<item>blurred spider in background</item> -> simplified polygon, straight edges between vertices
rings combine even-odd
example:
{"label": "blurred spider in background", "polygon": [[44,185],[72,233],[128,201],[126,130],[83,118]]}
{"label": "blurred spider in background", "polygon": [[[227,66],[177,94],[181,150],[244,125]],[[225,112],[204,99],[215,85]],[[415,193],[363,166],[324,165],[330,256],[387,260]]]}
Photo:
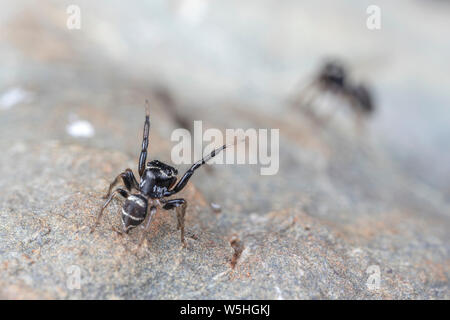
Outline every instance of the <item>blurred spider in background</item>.
{"label": "blurred spider in background", "polygon": [[[316,113],[312,111],[313,105],[318,108],[318,100],[325,97],[330,94],[345,101],[356,117],[357,124],[360,125],[363,119],[373,114],[375,108],[373,96],[368,86],[363,83],[353,81],[348,75],[349,72],[342,62],[335,60],[328,60],[322,66],[313,79],[300,93],[294,100],[294,105],[300,108],[307,113],[316,117]],[[337,110],[337,108],[333,108],[325,120],[329,120]]]}

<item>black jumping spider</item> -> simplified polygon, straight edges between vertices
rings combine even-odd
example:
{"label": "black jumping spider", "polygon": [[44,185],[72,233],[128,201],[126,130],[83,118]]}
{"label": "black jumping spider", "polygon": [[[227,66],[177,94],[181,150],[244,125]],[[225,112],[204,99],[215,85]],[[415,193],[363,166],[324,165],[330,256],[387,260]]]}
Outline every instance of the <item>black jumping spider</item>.
{"label": "black jumping spider", "polygon": [[370,115],[374,110],[373,98],[369,89],[367,86],[361,83],[355,83],[349,80],[348,71],[341,62],[330,60],[324,64],[312,82],[302,91],[296,104],[300,103],[303,106],[309,107],[313,101],[317,99],[318,95],[322,95],[329,93],[340,96],[346,100],[349,104],[359,120],[364,116]]}
{"label": "black jumping spider", "polygon": [[[127,169],[118,175],[110,185],[105,198],[107,198],[98,215],[95,223],[91,230],[92,233],[98,224],[105,209],[113,198],[118,194],[126,198],[122,208],[122,220],[123,232],[127,233],[130,229],[141,225],[146,220],[139,244],[140,247],[145,238],[145,235],[149,230],[152,219],[159,207],[165,210],[176,209],[177,219],[178,220],[177,229],[181,229],[181,242],[186,246],[184,235],[185,215],[187,203],[184,199],[165,199],[168,197],[180,192],[186,185],[196,170],[205,163],[227,147],[226,145],[214,150],[207,156],[192,165],[190,169],[177,181],[178,170],[157,160],[150,161],[146,164],[150,125],[148,101],[147,106],[143,135],[142,145],[138,168],[140,178],[140,182],[138,183],[131,169]],[[120,187],[111,192],[114,187],[120,182],[121,179],[125,188]]]}

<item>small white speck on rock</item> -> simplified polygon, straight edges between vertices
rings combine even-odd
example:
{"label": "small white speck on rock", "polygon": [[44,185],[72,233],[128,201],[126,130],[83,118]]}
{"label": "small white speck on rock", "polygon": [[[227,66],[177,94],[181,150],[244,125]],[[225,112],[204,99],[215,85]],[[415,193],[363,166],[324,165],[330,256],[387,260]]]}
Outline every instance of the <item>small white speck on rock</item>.
{"label": "small white speck on rock", "polygon": [[30,100],[31,96],[30,92],[27,91],[19,87],[15,87],[11,88],[5,92],[0,96],[0,109],[6,110],[9,109],[22,102],[25,102]]}
{"label": "small white speck on rock", "polygon": [[221,211],[221,206],[219,204],[211,202],[210,205],[214,212],[216,213],[220,213]]}
{"label": "small white speck on rock", "polygon": [[94,136],[95,132],[95,130],[91,123],[85,120],[75,120],[70,123],[66,128],[68,134],[74,137],[81,138],[88,138]]}

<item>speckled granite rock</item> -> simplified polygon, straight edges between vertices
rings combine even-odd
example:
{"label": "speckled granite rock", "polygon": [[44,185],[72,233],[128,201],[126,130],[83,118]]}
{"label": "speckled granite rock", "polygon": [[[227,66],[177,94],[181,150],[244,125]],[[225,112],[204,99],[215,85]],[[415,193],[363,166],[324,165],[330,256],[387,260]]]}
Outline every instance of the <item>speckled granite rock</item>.
{"label": "speckled granite rock", "polygon": [[[16,141],[11,146],[1,145],[7,157],[2,156],[2,199],[0,220],[1,296],[5,298],[148,298],[152,299],[175,298],[399,298],[448,298],[449,254],[448,217],[442,215],[431,204],[423,203],[408,192],[396,190],[392,184],[386,185],[396,196],[391,202],[374,199],[349,199],[347,195],[354,190],[325,191],[311,183],[310,189],[290,190],[298,200],[283,203],[283,208],[255,208],[251,212],[229,195],[218,201],[224,207],[218,215],[208,205],[208,197],[195,187],[204,179],[218,178],[234,188],[245,183],[238,174],[225,168],[214,170],[213,177],[199,176],[182,194],[188,200],[187,227],[188,249],[181,249],[174,215],[162,211],[157,215],[146,245],[136,254],[131,253],[136,247],[138,230],[125,237],[118,234],[111,227],[119,225],[119,203],[113,204],[96,232],[89,235],[89,228],[102,202],[101,197],[110,178],[123,167],[132,166],[134,162],[120,152],[53,142],[32,143]],[[372,265],[379,266],[381,275],[380,290],[370,291],[367,286],[367,268]],[[68,290],[73,265],[81,271],[81,286],[79,290]],[[244,247],[235,267],[231,267],[234,250],[230,242],[236,236]],[[264,193],[249,195],[255,199],[264,198]],[[246,182],[257,184],[257,180]]]}

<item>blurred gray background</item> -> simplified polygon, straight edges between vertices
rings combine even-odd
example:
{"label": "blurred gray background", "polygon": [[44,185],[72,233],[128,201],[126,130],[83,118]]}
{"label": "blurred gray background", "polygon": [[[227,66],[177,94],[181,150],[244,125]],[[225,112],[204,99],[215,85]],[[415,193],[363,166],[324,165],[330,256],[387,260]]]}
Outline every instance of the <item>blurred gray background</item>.
{"label": "blurred gray background", "polygon": [[[3,91],[14,85],[26,86],[32,76],[39,77],[46,72],[49,81],[55,81],[67,90],[77,82],[76,86],[86,86],[98,93],[109,94],[108,82],[117,82],[117,91],[129,90],[132,82],[144,87],[161,86],[169,90],[179,104],[200,110],[214,110],[236,102],[248,108],[264,109],[269,113],[290,112],[282,106],[288,96],[294,94],[300,84],[315,72],[324,58],[337,57],[347,62],[354,76],[373,86],[379,109],[371,124],[376,135],[383,140],[408,171],[428,184],[444,189],[448,195],[450,176],[450,117],[448,112],[450,79],[448,74],[450,49],[443,33],[449,26],[448,14],[449,4],[445,1],[412,1],[397,3],[386,1],[348,1],[341,3],[330,1],[276,1],[247,1],[243,4],[237,1],[170,0],[166,1],[138,1],[130,5],[117,1],[97,2],[71,1],[45,2],[39,5],[20,1],[2,5],[2,51],[3,71],[1,76]],[[72,3],[81,8],[81,30],[66,29],[66,9]],[[373,3],[381,8],[381,30],[368,30],[366,9]]]}

